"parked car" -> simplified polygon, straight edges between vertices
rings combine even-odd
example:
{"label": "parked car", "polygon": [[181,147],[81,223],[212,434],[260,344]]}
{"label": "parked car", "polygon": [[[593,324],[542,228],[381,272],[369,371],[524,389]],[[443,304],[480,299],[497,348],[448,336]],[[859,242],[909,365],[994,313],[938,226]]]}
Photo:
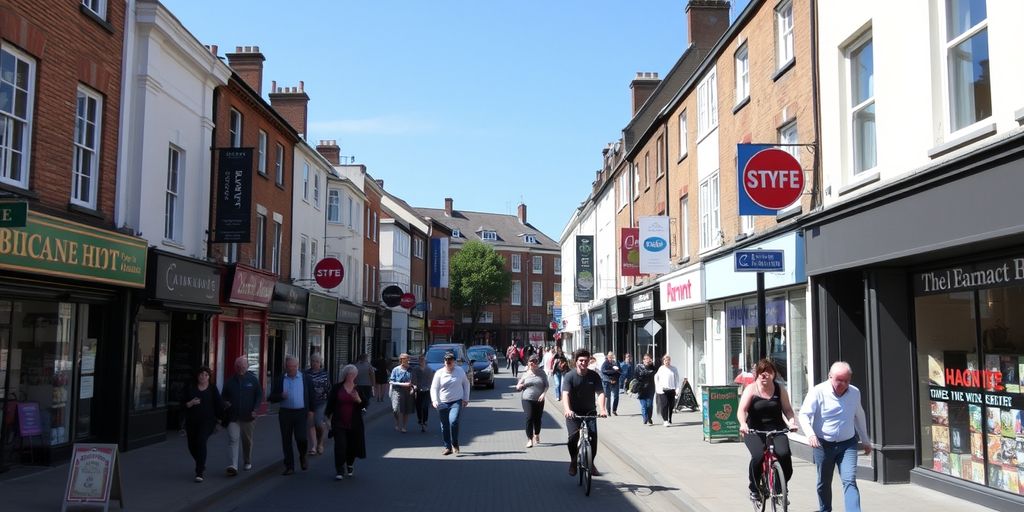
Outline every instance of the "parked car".
{"label": "parked car", "polygon": [[[427,349],[426,354],[426,364],[432,370],[437,371],[444,367],[444,355],[450,351],[455,355],[456,365],[462,367],[466,374],[469,380],[471,385],[475,385],[474,369],[470,362],[465,344],[460,343],[441,343],[430,345]],[[493,375],[491,380],[493,381]]]}
{"label": "parked car", "polygon": [[469,358],[473,367],[475,377],[474,386],[483,387],[490,389],[495,388],[493,363],[488,356],[487,346],[473,346],[468,349]]}
{"label": "parked car", "polygon": [[478,359],[473,355],[474,351],[482,351],[486,352],[486,359],[490,362],[495,374],[499,373],[499,368],[497,360],[497,351],[494,347],[487,345],[476,345],[468,347],[471,359]]}

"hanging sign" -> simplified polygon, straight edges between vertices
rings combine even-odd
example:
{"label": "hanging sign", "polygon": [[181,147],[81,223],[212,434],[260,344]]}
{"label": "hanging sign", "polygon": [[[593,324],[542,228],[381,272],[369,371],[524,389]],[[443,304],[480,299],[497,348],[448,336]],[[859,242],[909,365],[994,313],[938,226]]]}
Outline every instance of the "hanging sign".
{"label": "hanging sign", "polygon": [[800,162],[788,152],[776,146],[763,144],[738,144],[737,149],[737,157],[739,201],[739,215],[776,215],[778,211],[793,205],[799,200],[804,188],[804,174]]}
{"label": "hanging sign", "polygon": [[325,289],[329,290],[334,288],[341,284],[344,276],[344,269],[342,263],[337,258],[329,257],[325,257],[318,262],[314,269],[314,276],[318,285]]}
{"label": "hanging sign", "polygon": [[253,148],[223,148],[218,151],[218,166],[216,178],[216,205],[215,226],[213,234],[213,243],[243,243],[250,242],[252,189],[252,176]]}
{"label": "hanging sign", "polygon": [[399,286],[391,285],[384,288],[381,293],[382,302],[389,307],[395,307],[400,305],[402,299],[403,293],[402,289]]}
{"label": "hanging sign", "polygon": [[594,299],[594,290],[595,280],[594,276],[593,253],[594,236],[590,235],[578,235],[576,238],[576,260],[575,283],[574,302],[588,302]]}
{"label": "hanging sign", "polygon": [[646,216],[639,219],[639,273],[644,274],[664,274],[670,272],[669,225],[669,216]]}

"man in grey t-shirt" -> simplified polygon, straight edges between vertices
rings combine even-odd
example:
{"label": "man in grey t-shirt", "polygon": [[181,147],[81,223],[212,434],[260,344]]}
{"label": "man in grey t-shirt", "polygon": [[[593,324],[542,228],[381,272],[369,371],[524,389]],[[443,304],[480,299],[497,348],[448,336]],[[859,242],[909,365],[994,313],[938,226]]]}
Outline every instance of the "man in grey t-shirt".
{"label": "man in grey t-shirt", "polygon": [[[581,419],[576,416],[592,416],[597,412],[598,417],[607,417],[603,388],[600,377],[596,372],[589,370],[588,365],[591,358],[590,352],[584,349],[578,349],[573,356],[575,368],[564,377],[562,384],[562,402],[568,434],[567,446],[570,454],[569,473],[572,477],[577,473],[576,459],[578,452],[579,432],[583,421],[587,421],[592,456],[596,458],[597,444],[597,423],[595,418]],[[593,464],[590,472],[595,476],[601,475]],[[598,413],[598,403],[601,409]]]}

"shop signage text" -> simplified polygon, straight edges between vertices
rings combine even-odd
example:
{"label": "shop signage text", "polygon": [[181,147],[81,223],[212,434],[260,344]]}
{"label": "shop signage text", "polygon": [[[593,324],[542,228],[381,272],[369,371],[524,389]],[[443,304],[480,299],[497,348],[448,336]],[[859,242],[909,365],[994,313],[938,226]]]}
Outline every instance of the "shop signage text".
{"label": "shop signage text", "polygon": [[701,303],[703,299],[701,287],[700,271],[693,271],[678,277],[662,282],[659,289],[662,309],[668,309],[697,304]]}
{"label": "shop signage text", "polygon": [[271,305],[271,313],[297,316],[304,317],[307,315],[307,307],[309,292],[303,288],[278,282],[274,286]]}
{"label": "shop signage text", "polygon": [[14,202],[10,203],[0,203],[0,227],[18,228],[25,227],[27,222],[27,203],[23,202]]}
{"label": "shop signage text", "polygon": [[329,257],[325,257],[316,264],[314,271],[314,278],[318,285],[325,289],[329,290],[334,288],[341,284],[344,276],[344,269],[342,263],[337,258]]}
{"label": "shop signage text", "polygon": [[781,272],[785,270],[784,257],[784,251],[780,250],[742,250],[734,252],[734,271],[739,272]]}
{"label": "shop signage text", "polygon": [[270,304],[273,296],[275,281],[272,277],[262,275],[247,269],[236,266],[229,301],[237,303],[265,307]]}
{"label": "shop signage text", "polygon": [[651,290],[639,294],[631,298],[631,318],[634,319],[646,318],[652,316],[655,307],[653,291]]}
{"label": "shop signage text", "polygon": [[760,144],[738,144],[737,149],[739,204],[739,214],[744,215],[776,215],[778,210],[784,209],[799,201],[804,188],[804,176],[800,162],[788,152],[774,145]]}
{"label": "shop signage text", "polygon": [[645,274],[663,274],[670,272],[670,253],[668,239],[670,231],[668,216],[645,216],[639,219],[640,250],[639,263],[639,272]]}
{"label": "shop signage text", "polygon": [[220,275],[218,269],[167,255],[152,252],[154,264],[156,284],[152,289],[153,299],[187,302],[215,306],[219,304],[220,296]]}
{"label": "shop signage text", "polygon": [[332,297],[326,297],[311,293],[308,295],[307,316],[308,319],[321,321],[325,323],[333,323],[337,317],[337,310],[338,300]]}
{"label": "shop signage text", "polygon": [[639,228],[621,228],[620,243],[620,267],[621,275],[625,277],[633,277],[640,276],[640,268],[639,264],[640,260],[639,243]]}
{"label": "shop signage text", "polygon": [[929,387],[929,395],[932,400],[955,402],[961,402],[978,405],[984,404],[990,406],[1005,408],[1021,408],[1021,404],[1024,404],[1024,397],[1011,395],[986,393],[975,391],[956,390],[939,387]]}
{"label": "shop signage text", "polygon": [[216,215],[213,241],[217,243],[229,243],[250,242],[252,187],[253,148],[224,148],[219,150],[218,159]]}
{"label": "shop signage text", "polygon": [[437,288],[449,288],[449,238],[431,238],[430,242],[431,252],[431,267],[430,286]]}
{"label": "shop signage text", "polygon": [[984,288],[1010,286],[1024,282],[1024,256],[1009,259],[990,261],[971,265],[967,265],[917,274],[914,280],[915,292],[920,295],[925,294],[947,293],[959,291],[967,291]]}

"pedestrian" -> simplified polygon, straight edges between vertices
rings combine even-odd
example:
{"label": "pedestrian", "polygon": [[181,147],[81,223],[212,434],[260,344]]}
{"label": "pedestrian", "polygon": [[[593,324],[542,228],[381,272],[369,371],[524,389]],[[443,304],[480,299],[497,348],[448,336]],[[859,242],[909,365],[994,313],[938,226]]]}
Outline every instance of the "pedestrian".
{"label": "pedestrian", "polygon": [[442,441],[445,448],[441,455],[459,454],[459,427],[461,410],[469,404],[470,385],[467,375],[462,368],[455,365],[455,356],[451,351],[444,354],[444,367],[435,372],[430,388],[432,404],[434,408],[438,410],[440,418]]}
{"label": "pedestrian", "polygon": [[238,463],[239,441],[241,442],[243,469],[247,471],[252,469],[252,458],[256,411],[262,402],[263,392],[257,377],[248,370],[248,360],[246,356],[239,356],[234,363],[235,374],[225,382],[222,397],[225,409],[224,423],[227,429],[229,462],[225,472],[231,477],[238,474]]}
{"label": "pedestrian", "polygon": [[651,355],[645,353],[642,358],[642,362],[634,368],[635,377],[637,381],[636,393],[640,404],[641,414],[642,420],[645,425],[652,426],[653,406],[653,401],[656,393],[655,378],[656,372]]}
{"label": "pedestrian", "polygon": [[422,432],[426,432],[428,418],[430,405],[430,389],[433,379],[434,372],[427,364],[425,354],[419,356],[418,361],[418,366],[413,371],[413,381],[415,388],[415,395],[414,397],[417,420]]}
{"label": "pedestrian", "polygon": [[329,390],[326,414],[330,421],[331,428],[330,433],[334,440],[334,449],[335,479],[340,480],[354,475],[354,463],[356,458],[366,458],[365,432],[362,414],[362,400],[356,382],[359,371],[355,365],[347,365],[342,368],[340,381]]}
{"label": "pedestrian", "polygon": [[634,364],[630,353],[624,353],[623,359],[620,363],[620,377],[619,382],[621,391],[629,392],[628,386],[630,381],[633,377],[633,368]]}
{"label": "pedestrian", "polygon": [[621,369],[616,359],[615,352],[609,351],[606,355],[605,361],[601,364],[600,371],[603,389],[605,397],[605,410],[608,411],[613,415],[617,416],[617,409],[619,398],[619,381],[621,378]]}
{"label": "pedestrian", "polygon": [[655,375],[655,392],[657,396],[659,410],[665,427],[671,426],[672,421],[672,415],[676,397],[681,386],[681,381],[677,369],[671,365],[671,357],[667,354],[662,357],[662,364]]}
{"label": "pedestrian", "polygon": [[388,395],[387,390],[388,379],[390,375],[390,370],[388,367],[388,361],[382,357],[373,362],[374,372],[374,386],[375,384],[374,395],[378,403],[384,401],[384,397]]}
{"label": "pedestrian", "polygon": [[[766,434],[751,433],[750,430],[770,431],[787,430],[796,430],[796,419],[786,387],[776,381],[777,369],[769,359],[762,359],[755,365],[754,372],[756,379],[753,384],[745,388],[738,404],[737,417],[744,443],[750,453],[751,457],[748,467],[748,485],[751,500],[760,504],[761,498],[757,485],[763,473],[763,457],[766,445]],[[775,435],[773,439],[774,452],[780,463],[787,483],[793,475],[792,457],[787,435]]]}
{"label": "pedestrian", "polygon": [[215,430],[218,417],[223,411],[223,403],[215,384],[211,383],[211,370],[205,366],[198,369],[195,376],[195,380],[186,392],[185,399],[186,432],[189,451],[195,463],[195,474],[194,481],[199,483],[204,481],[207,452],[207,442],[209,437]]}
{"label": "pedestrian", "polygon": [[512,345],[508,352],[509,361],[510,361],[511,370],[513,377],[518,377],[520,369],[521,350],[515,345]]}
{"label": "pedestrian", "polygon": [[506,351],[506,367],[511,370],[512,368],[513,353],[518,354],[516,347],[516,341],[514,340],[509,346]]}
{"label": "pedestrian", "polygon": [[414,411],[412,374],[410,370],[410,356],[406,353],[402,353],[399,357],[399,365],[392,369],[389,380],[391,388],[390,395],[395,424],[394,429],[403,433],[407,432],[408,415]]}
{"label": "pedestrian", "polygon": [[832,476],[837,465],[843,485],[845,512],[861,512],[859,490],[856,483],[857,452],[858,444],[867,456],[872,452],[872,445],[867,432],[865,412],[862,407],[860,390],[851,384],[853,370],[847,362],[839,361],[832,364],[826,381],[815,386],[806,396],[798,416],[799,422],[813,450],[813,459],[817,469],[817,493],[820,512],[831,512]]}
{"label": "pedestrian", "polygon": [[285,359],[285,373],[275,378],[271,388],[270,401],[274,403],[280,403],[278,415],[285,469],[282,475],[290,475],[294,473],[294,453],[292,449],[292,438],[298,450],[301,470],[308,470],[307,445],[307,429],[314,416],[313,405],[313,385],[309,376],[298,371],[299,360],[294,356],[288,355]]}
{"label": "pedestrian", "polygon": [[539,358],[535,355],[529,358],[526,371],[516,384],[516,389],[522,392],[521,396],[523,408],[526,415],[526,432],[527,440],[526,447],[531,448],[540,444],[540,434],[545,395],[549,385],[545,374],[539,367]]}
{"label": "pedestrian", "polygon": [[568,436],[567,443],[570,456],[568,473],[574,477],[577,472],[576,460],[578,455],[580,432],[583,421],[587,421],[591,451],[591,475],[601,476],[595,464],[598,442],[597,425],[596,418],[581,419],[577,416],[592,416],[607,417],[607,411],[605,407],[605,397],[599,375],[587,367],[592,358],[586,349],[579,349],[574,354],[575,368],[568,373],[563,381],[562,404]]}
{"label": "pedestrian", "polygon": [[323,367],[323,360],[321,355],[317,353],[311,355],[310,360],[311,367],[306,371],[313,383],[313,404],[314,416],[313,421],[308,430],[309,440],[309,455],[318,455],[323,453],[328,427],[325,416],[328,393],[331,386],[329,374]]}
{"label": "pedestrian", "polygon": [[554,358],[555,350],[553,346],[546,348],[543,352],[543,357],[540,362],[542,364],[543,370],[550,383],[550,381],[553,375],[553,370]]}
{"label": "pedestrian", "polygon": [[362,407],[365,411],[371,397],[375,396],[374,389],[375,375],[377,372],[369,362],[368,354],[363,353],[358,356],[357,361],[355,365],[357,369],[356,385],[360,395]]}
{"label": "pedestrian", "polygon": [[570,366],[561,346],[556,346],[552,365],[553,365],[552,374],[554,382],[554,389],[556,400],[561,401],[561,392],[564,375],[570,371]]}

